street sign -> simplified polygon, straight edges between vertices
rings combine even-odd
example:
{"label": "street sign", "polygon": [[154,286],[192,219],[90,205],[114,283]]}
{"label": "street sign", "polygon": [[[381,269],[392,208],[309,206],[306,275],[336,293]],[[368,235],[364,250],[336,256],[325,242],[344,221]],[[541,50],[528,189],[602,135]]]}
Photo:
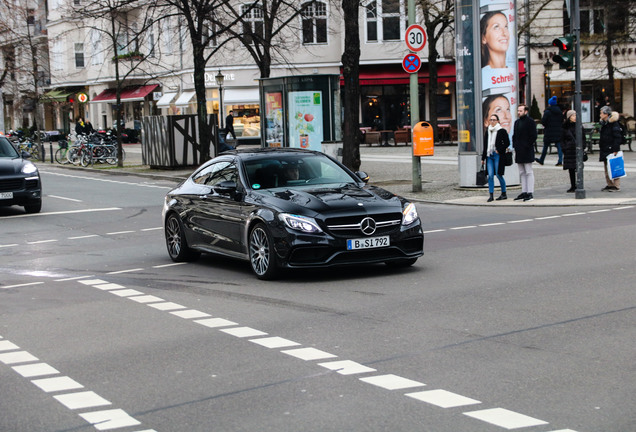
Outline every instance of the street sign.
{"label": "street sign", "polygon": [[422,26],[417,24],[413,24],[407,28],[405,35],[405,41],[407,46],[409,50],[416,52],[420,51],[425,47],[426,43],[426,34]]}
{"label": "street sign", "polygon": [[418,72],[421,66],[421,60],[418,55],[413,53],[409,53],[403,58],[402,65],[404,70],[409,73],[414,73]]}
{"label": "street sign", "polygon": [[84,93],[78,93],[77,96],[78,100],[80,103],[84,103],[88,101],[88,96]]}

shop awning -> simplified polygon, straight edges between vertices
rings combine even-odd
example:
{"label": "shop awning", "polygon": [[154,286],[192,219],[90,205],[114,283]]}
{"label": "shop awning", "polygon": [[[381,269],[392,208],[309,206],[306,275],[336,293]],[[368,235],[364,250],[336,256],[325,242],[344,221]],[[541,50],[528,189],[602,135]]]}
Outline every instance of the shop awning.
{"label": "shop awning", "polygon": [[175,103],[175,106],[180,107],[187,107],[195,95],[195,91],[188,91],[181,93],[181,94],[178,98]]}
{"label": "shop awning", "polygon": [[178,93],[174,92],[170,92],[172,93],[167,93],[163,94],[159,100],[157,102],[156,106],[159,108],[168,108]]}
{"label": "shop awning", "polygon": [[259,92],[258,88],[248,89],[239,89],[225,88],[223,98],[225,104],[239,104],[250,103],[259,104]]}
{"label": "shop awning", "polygon": [[[154,84],[152,85],[145,85],[129,86],[122,89],[120,93],[120,98],[122,102],[126,102],[143,101],[147,95],[160,85]],[[90,103],[112,103],[116,102],[116,89],[106,89],[90,101]]]}
{"label": "shop awning", "polygon": [[70,95],[76,92],[72,90],[63,89],[55,90],[51,90],[43,94],[41,98],[41,102],[65,102]]}

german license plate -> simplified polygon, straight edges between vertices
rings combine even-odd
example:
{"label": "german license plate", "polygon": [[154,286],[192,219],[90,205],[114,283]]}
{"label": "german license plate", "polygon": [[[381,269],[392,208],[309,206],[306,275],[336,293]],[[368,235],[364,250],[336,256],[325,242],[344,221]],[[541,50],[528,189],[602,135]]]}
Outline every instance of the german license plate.
{"label": "german license plate", "polygon": [[353,239],[347,239],[347,250],[367,249],[385,247],[390,245],[390,241],[389,236],[382,236],[378,237],[374,237]]}
{"label": "german license plate", "polygon": [[13,199],[13,192],[3,192],[1,193],[0,194],[0,199]]}

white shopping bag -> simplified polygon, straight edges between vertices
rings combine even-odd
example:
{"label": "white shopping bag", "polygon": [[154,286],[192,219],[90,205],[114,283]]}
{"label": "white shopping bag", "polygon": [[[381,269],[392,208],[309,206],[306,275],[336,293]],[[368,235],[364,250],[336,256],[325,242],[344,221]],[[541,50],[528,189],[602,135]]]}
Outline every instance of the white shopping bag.
{"label": "white shopping bag", "polygon": [[623,151],[618,151],[615,157],[613,153],[607,156],[608,170],[607,169],[609,178],[613,180],[613,179],[625,177],[626,175],[624,164]]}

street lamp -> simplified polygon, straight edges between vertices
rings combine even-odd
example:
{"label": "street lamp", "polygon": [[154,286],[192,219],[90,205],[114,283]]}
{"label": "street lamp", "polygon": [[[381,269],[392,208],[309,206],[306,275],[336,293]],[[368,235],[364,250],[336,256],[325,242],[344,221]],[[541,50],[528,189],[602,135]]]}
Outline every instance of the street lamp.
{"label": "street lamp", "polygon": [[550,74],[552,70],[554,64],[550,62],[548,57],[545,62],[544,67],[545,71],[544,76],[545,81],[544,84],[547,83],[546,85],[545,98],[545,106],[547,109],[548,103],[548,99],[549,99],[551,95],[550,80]]}
{"label": "street lamp", "polygon": [[220,128],[223,129],[223,90],[224,76],[219,69],[218,73],[215,75],[215,79],[217,84],[219,87],[219,120]]}

